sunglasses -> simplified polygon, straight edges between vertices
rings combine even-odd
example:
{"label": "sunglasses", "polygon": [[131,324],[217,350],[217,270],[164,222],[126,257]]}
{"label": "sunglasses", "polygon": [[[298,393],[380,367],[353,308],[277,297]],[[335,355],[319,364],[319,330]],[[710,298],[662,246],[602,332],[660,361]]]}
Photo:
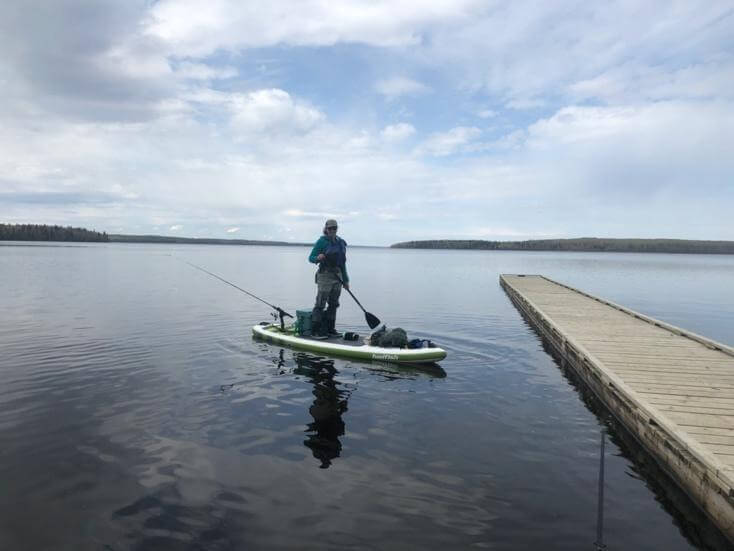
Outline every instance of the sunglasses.
{"label": "sunglasses", "polygon": [[336,231],[337,230],[337,226],[329,226],[325,228],[328,230],[332,230]]}

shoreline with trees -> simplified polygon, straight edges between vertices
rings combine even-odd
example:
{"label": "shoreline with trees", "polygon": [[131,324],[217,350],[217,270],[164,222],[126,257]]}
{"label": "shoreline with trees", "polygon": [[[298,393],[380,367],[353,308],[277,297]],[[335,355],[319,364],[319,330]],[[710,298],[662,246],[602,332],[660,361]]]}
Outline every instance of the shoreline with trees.
{"label": "shoreline with trees", "polygon": [[311,243],[300,243],[277,241],[233,239],[199,238],[192,238],[172,236],[112,234],[68,226],[33,224],[0,224],[0,241],[39,241],[62,242],[108,242],[133,243],[203,244],[228,245],[257,245],[280,246],[311,246]]}
{"label": "shoreline with trees", "polygon": [[734,254],[734,241],[667,239],[585,238],[573,238],[569,239],[554,239],[515,241],[461,240],[433,240],[411,241],[392,244],[390,248],[421,249],[485,250],[548,251],[589,252],[620,252],[686,254]]}
{"label": "shoreline with trees", "polygon": [[160,243],[183,244],[204,244],[227,245],[257,245],[280,246],[309,246],[313,244],[292,242],[236,239],[202,238],[192,238],[172,236],[112,234],[109,236],[111,242],[135,243]]}
{"label": "shoreline with trees", "polygon": [[111,240],[106,232],[99,232],[82,228],[68,226],[64,227],[56,225],[24,224],[0,224],[0,241],[47,241],[70,242],[107,242]]}
{"label": "shoreline with trees", "polygon": [[[462,240],[425,240],[401,242],[390,245],[390,248],[405,249],[486,250],[529,251],[600,252],[691,254],[734,254],[734,241],[713,240],[657,239],[617,238],[571,238],[516,241]],[[173,236],[112,234],[68,226],[33,224],[0,224],[0,241],[104,242],[134,243],[184,244],[287,246],[311,246],[311,243],[238,239],[196,238]]]}

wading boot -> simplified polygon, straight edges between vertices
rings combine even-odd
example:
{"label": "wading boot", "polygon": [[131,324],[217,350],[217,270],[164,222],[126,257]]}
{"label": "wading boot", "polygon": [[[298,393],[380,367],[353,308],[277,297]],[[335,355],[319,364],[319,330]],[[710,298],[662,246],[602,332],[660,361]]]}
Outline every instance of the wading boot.
{"label": "wading boot", "polygon": [[329,318],[328,321],[328,337],[331,338],[338,338],[342,337],[342,333],[338,332],[335,328],[335,318]]}
{"label": "wading boot", "polygon": [[328,321],[324,319],[323,312],[318,312],[314,309],[314,314],[312,315],[312,319],[311,338],[318,340],[324,340],[328,338]]}
{"label": "wading boot", "polygon": [[322,322],[321,326],[317,329],[317,331],[312,332],[312,338],[318,340],[325,340],[329,338],[328,330],[326,329],[325,325],[326,324]]}

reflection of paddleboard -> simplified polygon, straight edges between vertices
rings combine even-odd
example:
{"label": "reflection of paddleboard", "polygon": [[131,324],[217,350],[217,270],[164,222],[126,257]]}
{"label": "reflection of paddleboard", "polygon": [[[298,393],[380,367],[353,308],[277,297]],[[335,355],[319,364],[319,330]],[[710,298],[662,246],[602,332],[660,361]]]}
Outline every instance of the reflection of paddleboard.
{"label": "reflection of paddleboard", "polygon": [[447,355],[446,351],[436,346],[425,348],[412,349],[406,348],[386,348],[367,345],[361,337],[356,341],[348,341],[336,337],[324,340],[319,340],[308,337],[296,335],[292,326],[282,330],[278,324],[262,323],[253,327],[253,336],[278,344],[317,353],[356,359],[371,360],[394,363],[411,363],[416,364],[437,362],[443,360]]}

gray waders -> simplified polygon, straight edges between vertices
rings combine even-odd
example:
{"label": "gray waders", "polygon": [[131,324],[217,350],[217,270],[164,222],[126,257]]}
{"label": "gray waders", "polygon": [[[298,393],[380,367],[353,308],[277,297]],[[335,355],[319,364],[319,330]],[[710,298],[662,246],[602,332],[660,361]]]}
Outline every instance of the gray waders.
{"label": "gray waders", "polygon": [[[341,292],[342,284],[336,276],[334,272],[327,269],[320,269],[316,274],[317,293],[315,305],[312,312],[312,335],[317,336],[322,336],[337,335],[335,328],[336,312],[339,305],[339,297]],[[341,270],[337,269],[336,273],[341,278]]]}

